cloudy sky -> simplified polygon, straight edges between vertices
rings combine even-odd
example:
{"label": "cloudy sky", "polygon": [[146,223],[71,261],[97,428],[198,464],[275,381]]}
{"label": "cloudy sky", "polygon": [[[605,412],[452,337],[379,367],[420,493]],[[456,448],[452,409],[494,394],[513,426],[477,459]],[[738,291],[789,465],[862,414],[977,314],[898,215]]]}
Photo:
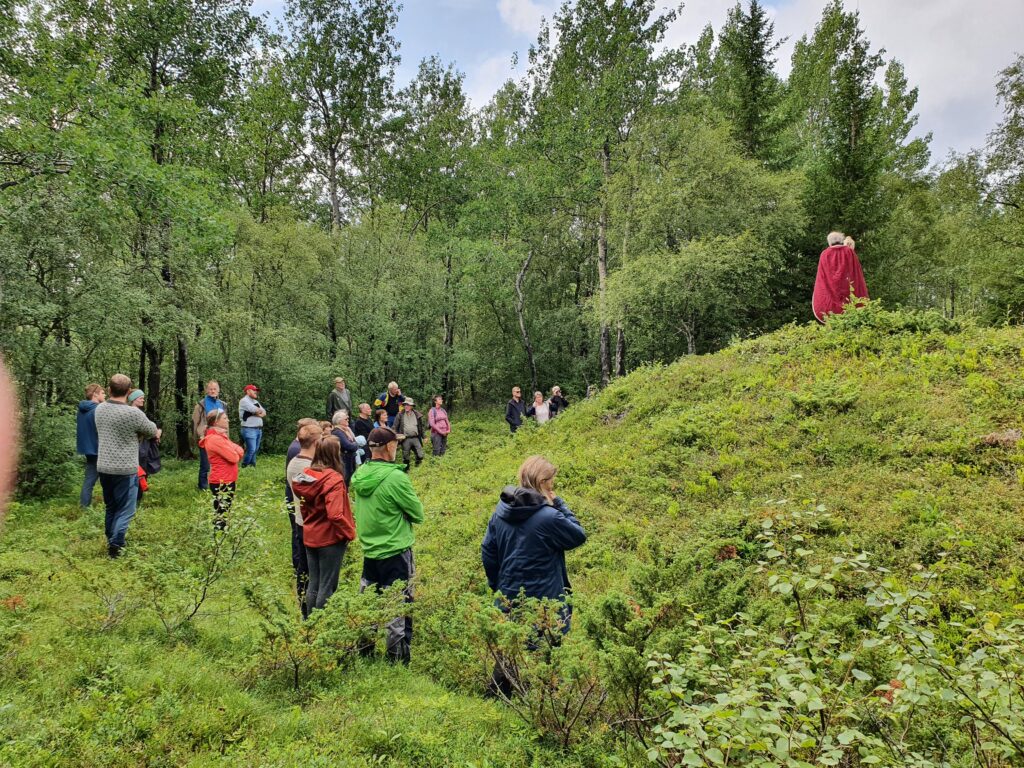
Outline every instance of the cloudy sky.
{"label": "cloudy sky", "polygon": [[[1024,51],[1024,0],[845,0],[847,9],[858,9],[869,41],[904,63],[910,83],[919,87],[919,131],[933,133],[932,158],[939,162],[950,150],[962,151],[981,146],[1001,115],[995,96],[996,74]],[[522,61],[544,17],[550,18],[560,0],[404,0],[396,34],[401,44],[402,63],[398,75],[399,84],[408,81],[422,58],[436,53],[443,60],[454,62],[466,75],[466,88],[476,106],[482,106],[505,79],[518,73],[512,67],[513,56],[518,53]],[[762,0],[774,17],[777,35],[789,38],[779,55],[779,70],[786,75],[794,42],[803,34],[812,32],[826,0]],[[719,29],[733,0],[689,0],[665,42],[674,46],[693,42],[707,22]],[[285,0],[254,0],[254,9],[278,17]]]}

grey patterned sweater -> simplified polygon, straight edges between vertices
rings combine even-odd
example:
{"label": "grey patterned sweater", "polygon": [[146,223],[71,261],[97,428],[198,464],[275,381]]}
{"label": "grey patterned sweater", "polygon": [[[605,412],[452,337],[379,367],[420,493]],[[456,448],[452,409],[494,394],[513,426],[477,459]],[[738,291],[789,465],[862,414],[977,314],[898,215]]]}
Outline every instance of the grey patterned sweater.
{"label": "grey patterned sweater", "polygon": [[97,469],[100,473],[114,475],[133,475],[138,471],[139,437],[155,437],[158,428],[140,409],[123,403],[107,401],[98,405],[95,411],[95,416],[98,441]]}

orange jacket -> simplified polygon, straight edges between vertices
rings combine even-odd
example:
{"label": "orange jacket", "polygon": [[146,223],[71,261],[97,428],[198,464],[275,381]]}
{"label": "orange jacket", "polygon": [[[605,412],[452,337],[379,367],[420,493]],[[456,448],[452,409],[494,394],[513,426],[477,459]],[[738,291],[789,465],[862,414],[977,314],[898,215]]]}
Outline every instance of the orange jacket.
{"label": "orange jacket", "polygon": [[343,476],[332,469],[317,469],[307,468],[292,481],[293,493],[302,500],[303,542],[307,547],[325,547],[353,540],[356,534],[355,525],[346,485]]}
{"label": "orange jacket", "polygon": [[209,483],[213,484],[232,483],[237,481],[238,475],[238,465],[244,454],[244,448],[232,442],[228,436],[216,429],[209,429],[205,435],[199,440],[199,446],[206,450],[210,462]]}

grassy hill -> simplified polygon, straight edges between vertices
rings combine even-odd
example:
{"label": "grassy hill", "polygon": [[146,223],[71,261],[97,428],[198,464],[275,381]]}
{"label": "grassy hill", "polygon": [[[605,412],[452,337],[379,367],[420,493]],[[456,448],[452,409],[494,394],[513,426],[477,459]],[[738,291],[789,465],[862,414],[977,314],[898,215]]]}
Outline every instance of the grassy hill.
{"label": "grassy hill", "polygon": [[[1024,406],[1024,331],[954,327],[937,317],[891,313],[872,306],[823,327],[794,327],[709,355],[636,371],[544,426],[508,437],[500,411],[455,416],[449,456],[412,471],[427,512],[418,533],[416,629],[411,670],[353,657],[352,640],[388,608],[355,595],[360,555],[350,549],[338,594],[315,627],[301,628],[291,602],[288,530],[280,498],[281,458],[268,457],[242,477],[238,520],[225,540],[212,538],[207,498],[194,491],[194,465],[172,465],[160,475],[129,533],[129,555],[113,564],[105,558],[100,509],[81,514],[73,500],[12,506],[0,545],[1,765],[643,765],[651,758],[665,765],[1019,765],[1024,691],[1019,620],[1024,609],[1021,484],[1024,447],[1016,444]],[[568,556],[576,603],[572,631],[564,645],[547,654],[516,656],[531,687],[512,707],[482,697],[495,650],[515,656],[524,632],[494,614],[479,561],[479,544],[498,493],[527,454],[545,454],[561,469],[556,484],[589,533],[588,543]]]}

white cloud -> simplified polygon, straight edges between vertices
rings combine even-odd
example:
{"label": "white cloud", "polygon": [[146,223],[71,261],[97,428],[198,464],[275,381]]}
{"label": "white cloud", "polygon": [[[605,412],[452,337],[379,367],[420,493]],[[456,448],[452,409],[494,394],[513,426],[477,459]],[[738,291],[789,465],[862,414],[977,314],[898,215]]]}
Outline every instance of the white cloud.
{"label": "white cloud", "polygon": [[514,77],[522,72],[522,63],[514,70],[512,64],[513,53],[509,51],[497,54],[484,60],[479,64],[469,69],[466,78],[465,90],[474,108],[479,109],[486,105],[499,88],[509,79]]}
{"label": "white cloud", "polygon": [[[980,146],[1001,117],[995,101],[995,80],[999,71],[1009,65],[1024,48],[1019,31],[1024,28],[1024,3],[1019,0],[983,0],[973,3],[956,0],[845,0],[847,9],[860,11],[862,28],[875,49],[886,48],[886,59],[896,58],[904,64],[909,85],[919,87],[919,134],[933,132],[932,152],[935,159],[942,159],[950,148],[961,151]],[[800,36],[812,34],[824,8],[825,0],[767,0],[766,5],[775,22],[777,36],[789,38],[779,53],[779,73],[788,76],[793,48]],[[709,21],[718,32],[734,0],[690,0],[666,37],[668,45],[692,44]]]}
{"label": "white cloud", "polygon": [[537,2],[533,0],[498,0],[497,7],[502,20],[513,32],[530,37],[536,37],[543,18],[551,18],[557,6],[551,2]]}

